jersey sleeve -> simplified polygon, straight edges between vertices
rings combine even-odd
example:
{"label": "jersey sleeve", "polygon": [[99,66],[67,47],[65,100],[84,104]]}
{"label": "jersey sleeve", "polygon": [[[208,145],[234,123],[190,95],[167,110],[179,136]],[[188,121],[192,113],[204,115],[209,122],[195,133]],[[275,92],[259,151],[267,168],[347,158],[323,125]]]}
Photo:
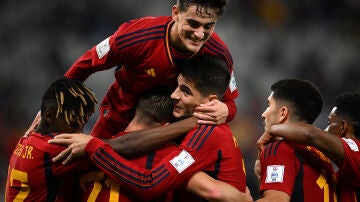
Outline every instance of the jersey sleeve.
{"label": "jersey sleeve", "polygon": [[230,52],[227,46],[224,42],[216,32],[214,32],[211,37],[204,46],[207,51],[208,51],[207,54],[214,55],[214,56],[222,58],[226,63],[228,67],[229,71],[231,75],[231,79],[229,83],[229,86],[224,95],[222,99],[222,102],[226,104],[228,108],[228,114],[227,121],[232,121],[235,116],[237,111],[237,107],[236,106],[235,101],[239,94],[236,83],[233,64],[233,60]]}
{"label": "jersey sleeve", "polygon": [[138,48],[139,46],[134,46],[134,38],[139,41],[137,34],[144,24],[146,24],[145,21],[149,18],[138,18],[140,19],[135,19],[125,22],[119,26],[117,30],[113,34],[96,45],[79,57],[66,73],[65,76],[69,78],[73,78],[78,79],[84,81],[92,74],[96,72],[106,70],[112,68],[116,66],[121,67],[127,64],[137,64],[145,59],[143,54],[144,48]]}
{"label": "jersey sleeve", "polygon": [[65,77],[77,79],[84,81],[92,74],[96,72],[109,69],[121,63],[115,59],[116,51],[117,53],[114,41],[115,34],[114,34],[93,47],[78,58],[75,62],[65,74]]}
{"label": "jersey sleeve", "polygon": [[342,138],[341,140],[343,145],[344,151],[344,159],[342,164],[340,168],[342,174],[345,175],[346,179],[349,179],[350,181],[356,183],[353,185],[357,186],[360,186],[360,150],[359,152],[360,145],[360,141],[351,139]]}
{"label": "jersey sleeve", "polygon": [[294,150],[289,147],[288,145],[283,142],[278,141],[270,144],[265,147],[260,156],[261,168],[261,175],[260,190],[261,194],[267,190],[274,190],[281,191],[286,193],[290,196],[292,196],[293,188],[295,183],[297,172],[298,165],[294,154]]}
{"label": "jersey sleeve", "polygon": [[133,192],[145,199],[151,199],[159,196],[179,186],[191,177],[194,173],[203,169],[214,163],[217,154],[218,146],[218,141],[220,137],[214,129],[215,126],[202,126],[188,133],[178,148],[176,148],[166,156],[150,170],[141,167],[125,159],[112,150],[110,146],[95,137],[88,143],[86,150],[93,162],[105,173],[112,178],[122,186],[129,188]]}

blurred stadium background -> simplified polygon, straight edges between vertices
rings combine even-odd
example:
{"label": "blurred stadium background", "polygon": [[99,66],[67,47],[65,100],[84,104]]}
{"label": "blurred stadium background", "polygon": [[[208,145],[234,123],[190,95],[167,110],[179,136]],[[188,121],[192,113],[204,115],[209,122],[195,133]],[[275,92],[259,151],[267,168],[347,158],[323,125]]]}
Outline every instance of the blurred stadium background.
{"label": "blurred stadium background", "polygon": [[[327,118],[334,96],[340,92],[360,89],[360,0],[231,0],[228,10],[218,22],[216,31],[229,46],[235,63],[235,73],[240,95],[237,101],[238,111],[237,116],[231,123],[234,133],[238,137],[245,159],[247,170],[248,184],[255,199],[258,197],[258,184],[253,173],[253,166],[257,155],[256,140],[262,134],[263,128],[261,114],[266,107],[266,99],[269,93],[269,86],[279,79],[295,77],[311,80],[321,89],[325,104],[322,113],[315,124],[323,129],[327,123]],[[81,54],[114,32],[119,24],[127,20],[144,16],[170,15],[174,0],[167,1],[159,0],[147,1],[143,0],[123,1],[119,0],[87,1],[72,1],[68,0],[52,1],[41,0],[29,1],[6,0],[0,2],[0,161],[0,176],[1,188],[0,195],[3,195],[8,159],[19,137],[23,135],[40,108],[41,95],[50,82],[62,75]],[[113,80],[113,70],[94,74],[86,82],[96,93],[98,99],[101,100],[108,86]],[[87,133],[96,119],[97,113],[86,127]]]}

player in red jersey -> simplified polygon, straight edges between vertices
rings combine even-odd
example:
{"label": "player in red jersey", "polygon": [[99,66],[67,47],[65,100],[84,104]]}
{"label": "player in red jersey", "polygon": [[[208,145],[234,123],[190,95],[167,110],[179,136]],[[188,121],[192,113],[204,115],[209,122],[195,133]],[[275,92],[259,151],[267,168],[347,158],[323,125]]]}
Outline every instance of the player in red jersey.
{"label": "player in red jersey", "polygon": [[[97,138],[85,135],[81,136],[63,135],[51,141],[53,143],[69,144],[72,151],[71,156],[75,156],[78,151],[82,150],[86,145],[86,151],[97,166],[109,176],[125,187],[138,194],[145,199],[149,200],[181,185],[185,182],[197,171],[204,171],[216,179],[226,182],[235,187],[244,193],[246,184],[244,165],[241,153],[237,143],[232,134],[231,130],[227,124],[219,125],[201,125],[191,130],[181,141],[177,149],[175,149],[164,158],[149,171],[132,163],[120,156],[107,144]],[[178,88],[173,92],[172,97],[175,101],[175,106],[173,112],[176,118],[183,118],[191,115],[195,106],[221,97],[225,91],[229,81],[230,75],[224,62],[214,57],[206,56],[197,56],[183,64],[178,80]]]}
{"label": "player in red jersey", "polygon": [[[142,93],[138,100],[135,115],[125,131],[126,132],[161,126],[168,123],[172,120],[172,115],[173,103],[170,97],[171,92],[169,88],[159,86],[149,89]],[[82,201],[108,201],[116,199],[121,202],[132,201],[141,201],[136,194],[133,194],[122,187],[117,183],[98,169],[94,169],[80,176],[81,187],[86,188],[82,196]],[[239,191],[230,185],[213,179],[204,173],[200,172],[192,176],[187,185],[188,190],[205,198],[226,201],[231,197],[236,198],[245,197],[240,195]],[[169,153],[176,147],[176,143],[170,143],[162,148],[143,156],[131,159],[131,161],[142,167],[149,169],[160,160]],[[157,198],[156,201],[162,201],[171,200],[171,193],[170,195]]]}
{"label": "player in red jersey", "polygon": [[337,173],[339,192],[339,201],[344,202],[352,202],[357,201],[358,197],[356,194],[360,186],[360,151],[359,153],[360,143],[359,139],[360,135],[360,93],[356,92],[351,92],[338,95],[333,108],[328,117],[328,121],[329,125],[325,131],[308,124],[292,123],[291,124],[275,125],[266,130],[263,136],[258,140],[258,144],[261,146],[269,142],[274,137],[278,136],[284,138],[286,140],[301,144],[313,146],[325,153],[325,155],[335,162],[339,169]]}
{"label": "player in red jersey", "polygon": [[[260,181],[260,191],[262,198],[257,201],[336,201],[336,197],[335,190],[333,186],[333,173],[332,166],[329,160],[321,155],[321,153],[313,148],[308,148],[290,144],[283,141],[279,140],[266,145],[260,155],[261,168]],[[271,87],[271,92],[268,98],[268,106],[262,115],[266,129],[272,125],[295,122],[313,123],[320,113],[322,106],[322,99],[319,91],[312,83],[305,80],[295,79],[285,79],[274,83]]]}
{"label": "player in red jersey", "polygon": [[230,84],[221,102],[217,100],[210,102],[203,106],[198,106],[194,115],[203,121],[198,122],[202,124],[220,124],[232,119],[236,114],[236,106],[234,100],[239,96],[233,72],[233,61],[228,48],[214,31],[216,23],[228,4],[228,0],[211,0],[207,1],[199,0],[178,0],[176,5],[172,6],[172,16],[152,17],[147,17],[131,20],[120,25],[116,32],[81,56],[66,73],[66,77],[79,79],[84,81],[92,74],[98,71],[106,70],[116,66],[114,83],[110,86],[100,106],[100,115],[90,135],[102,138],[109,138],[114,134],[123,131],[133,116],[135,103],[139,94],[144,90],[154,85],[167,85],[175,87],[178,73],[178,65],[184,61],[196,55],[210,55],[221,58],[226,62],[232,77]]}
{"label": "player in red jersey", "polygon": [[[170,96],[172,89],[164,86],[156,86],[141,93],[137,103],[135,115],[125,130],[125,133],[133,131],[161,126],[170,123],[173,118],[172,113],[173,103]],[[123,188],[117,183],[94,166],[95,168],[81,175],[80,179],[81,187],[83,187],[84,191],[81,195],[82,201],[110,201],[114,200],[123,202],[130,201],[140,201],[137,196]],[[167,145],[155,152],[150,152],[146,155],[130,159],[130,161],[144,168],[150,169],[154,163],[158,162],[161,157],[169,153],[173,147],[177,146],[172,143],[168,143]],[[159,197],[156,201],[164,201],[165,199],[161,200]],[[120,135],[125,135],[121,133]]]}
{"label": "player in red jersey", "polygon": [[96,100],[92,91],[85,86],[82,82],[72,79],[65,78],[54,81],[45,92],[42,99],[41,111],[42,117],[39,127],[27,137],[22,137],[19,141],[10,159],[6,187],[6,192],[5,197],[6,201],[69,201],[72,192],[73,188],[71,183],[67,184],[66,177],[80,169],[87,167],[91,164],[91,161],[83,162],[81,161],[75,165],[65,166],[59,163],[53,163],[51,159],[61,152],[66,147],[58,145],[48,144],[48,140],[63,132],[68,133],[81,132],[85,123],[95,110]]}

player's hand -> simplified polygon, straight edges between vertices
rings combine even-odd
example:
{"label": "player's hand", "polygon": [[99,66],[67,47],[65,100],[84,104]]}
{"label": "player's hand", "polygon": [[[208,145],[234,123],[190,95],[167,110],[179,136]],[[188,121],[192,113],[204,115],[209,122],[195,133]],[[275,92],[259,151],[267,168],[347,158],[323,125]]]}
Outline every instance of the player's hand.
{"label": "player's hand", "polygon": [[194,116],[199,119],[197,123],[200,124],[217,125],[225,123],[227,119],[229,113],[228,108],[226,104],[220,101],[215,99],[207,103],[199,105],[200,106],[195,107],[194,112]]}
{"label": "player's hand", "polygon": [[85,148],[89,141],[93,138],[92,136],[81,133],[77,134],[63,134],[55,136],[54,139],[49,140],[48,143],[55,144],[59,144],[66,145],[69,147],[63,151],[51,160],[54,162],[64,159],[62,163],[66,165],[70,163],[77,157],[86,155],[85,154]]}
{"label": "player's hand", "polygon": [[30,134],[30,133],[35,131],[35,130],[39,124],[41,120],[41,111],[39,111],[36,116],[34,120],[29,128],[25,133],[24,137],[28,137]]}
{"label": "player's hand", "polygon": [[270,133],[264,132],[262,136],[257,140],[257,144],[256,142],[259,151],[259,155],[263,149],[264,149],[265,145],[276,140],[276,138],[269,134]]}
{"label": "player's hand", "polygon": [[256,176],[258,180],[260,180],[261,174],[261,163],[259,159],[256,159],[254,166],[254,170],[255,176]]}

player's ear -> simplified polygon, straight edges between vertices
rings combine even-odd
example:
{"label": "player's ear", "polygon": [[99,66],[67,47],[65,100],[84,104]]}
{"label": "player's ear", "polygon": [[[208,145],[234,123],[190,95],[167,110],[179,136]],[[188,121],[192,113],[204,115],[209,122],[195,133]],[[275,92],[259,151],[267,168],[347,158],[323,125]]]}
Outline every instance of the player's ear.
{"label": "player's ear", "polygon": [[345,137],[347,133],[347,132],[349,129],[349,125],[347,121],[346,120],[342,120],[341,123],[341,128],[340,126],[341,133],[341,137]]}
{"label": "player's ear", "polygon": [[208,96],[209,101],[215,100],[219,98],[218,97],[216,94],[212,94]]}
{"label": "player's ear", "polygon": [[288,107],[284,106],[282,106],[280,110],[280,112],[279,123],[283,123],[287,120],[289,113],[289,111]]}
{"label": "player's ear", "polygon": [[178,22],[179,18],[180,11],[179,10],[177,5],[173,5],[172,10],[172,17],[175,22]]}
{"label": "player's ear", "polygon": [[54,113],[51,109],[47,108],[44,113],[43,112],[42,119],[44,119],[47,123],[51,123],[56,117],[56,113],[55,115]]}

